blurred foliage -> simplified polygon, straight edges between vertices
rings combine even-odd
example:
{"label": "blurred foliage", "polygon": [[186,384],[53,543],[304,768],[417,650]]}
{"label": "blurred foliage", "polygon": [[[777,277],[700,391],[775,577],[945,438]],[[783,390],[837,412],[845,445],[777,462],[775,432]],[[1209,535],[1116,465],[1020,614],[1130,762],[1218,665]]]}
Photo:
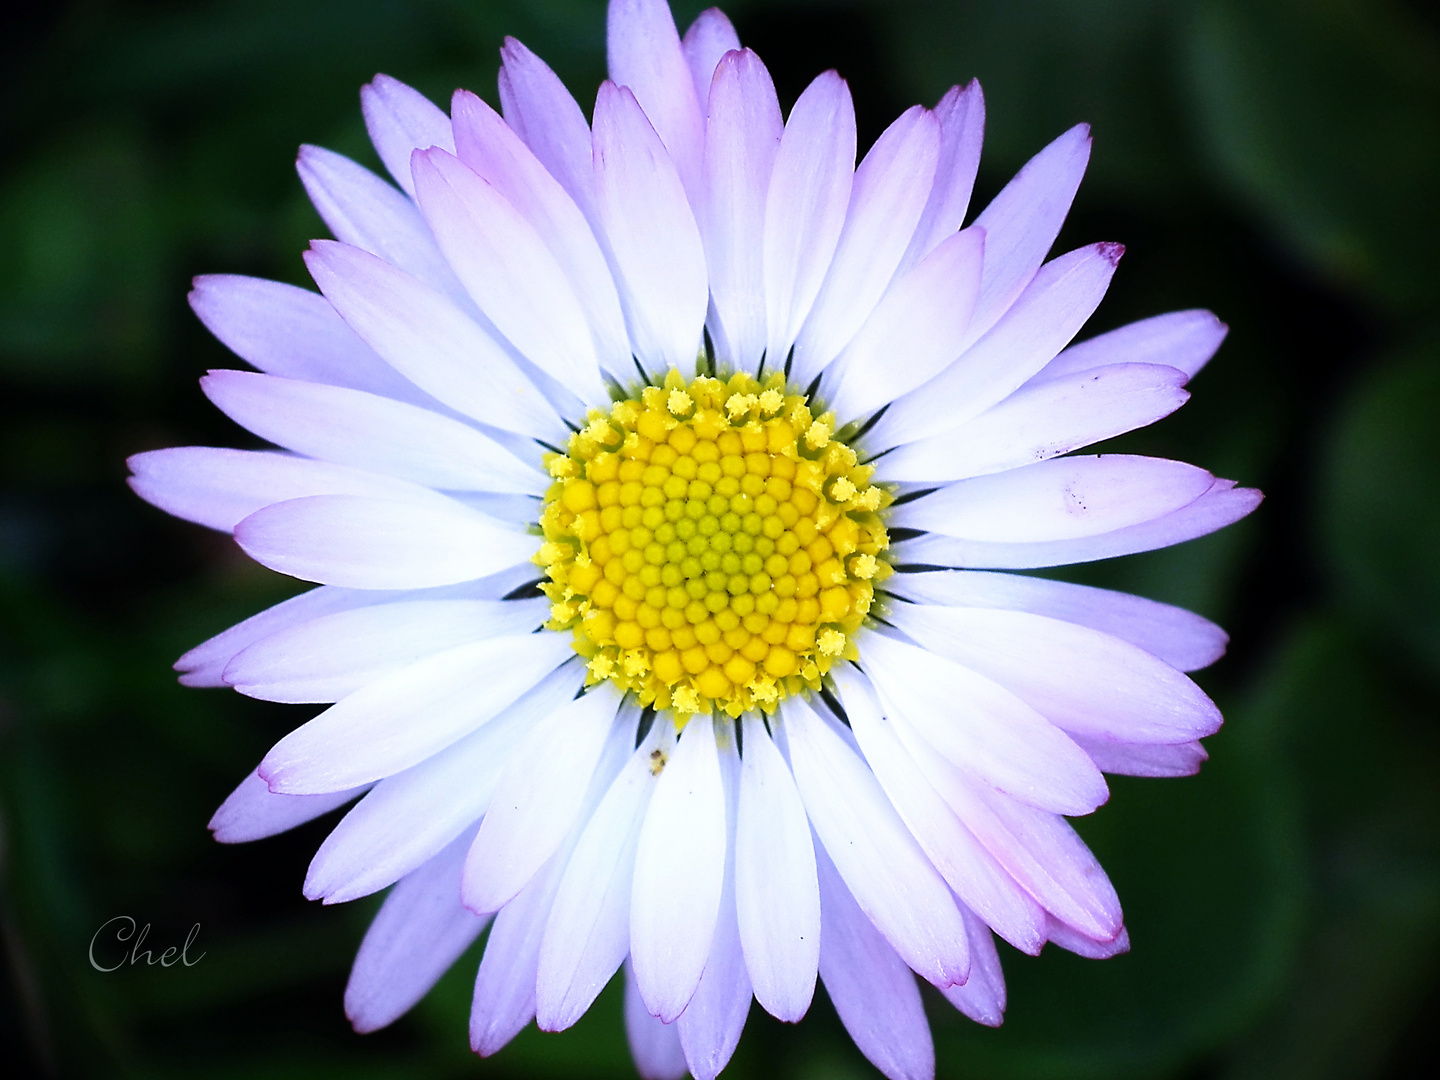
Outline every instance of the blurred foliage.
{"label": "blurred foliage", "polygon": [[[1059,246],[1123,239],[1129,254],[1093,330],[1175,307],[1210,306],[1233,327],[1182,413],[1117,445],[1196,461],[1269,493],[1264,508],[1240,527],[1172,550],[1076,569],[1071,576],[1185,604],[1223,621],[1234,633],[1230,656],[1200,677],[1230,717],[1201,776],[1185,781],[1116,780],[1110,806],[1080,824],[1124,898],[1135,951],[1106,963],[1006,953],[1012,1012],[1001,1031],[981,1030],[932,1000],[940,1076],[960,1078],[1326,1078],[1418,1076],[1436,1052],[1440,993],[1440,466],[1429,440],[1440,414],[1440,198],[1440,18],[1417,0],[750,0],[730,7],[744,40],[765,56],[787,101],[830,65],[852,81],[865,142],[905,105],[978,75],[991,117],[976,206],[1047,140],[1082,119],[1097,133],[1092,169]],[[319,142],[373,163],[356,106],[357,86],[382,69],[444,101],[457,84],[493,96],[496,47],[509,32],[542,53],[586,102],[603,73],[603,3],[598,0],[78,0],[10,10],[0,45],[0,595],[0,1033],[11,1075],[187,1077],[631,1076],[615,986],[573,1031],[548,1037],[529,1029],[492,1061],[476,1062],[464,1043],[474,954],[392,1030],[358,1038],[339,1009],[349,959],[375,903],[326,910],[302,901],[298,885],[327,820],[261,844],[222,849],[203,830],[210,812],[274,739],[308,712],[175,685],[168,664],[186,647],[294,589],[244,560],[228,541],[145,508],[123,488],[125,454],[161,445],[248,441],[202,401],[193,378],[231,358],[195,324],[183,300],[191,274],[223,270],[304,281],[299,251],[321,229],[290,169],[299,142]],[[822,997],[798,1029],[754,1013],[730,1075],[815,1080],[871,1076]],[[178,944],[198,921],[201,964],[96,973],[85,956],[93,932],[125,912],[152,925],[151,944]]]}

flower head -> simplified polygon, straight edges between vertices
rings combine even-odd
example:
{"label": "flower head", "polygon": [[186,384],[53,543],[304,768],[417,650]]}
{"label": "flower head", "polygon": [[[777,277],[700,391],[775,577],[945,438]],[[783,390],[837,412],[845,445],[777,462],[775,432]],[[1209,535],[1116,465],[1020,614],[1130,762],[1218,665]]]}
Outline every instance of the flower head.
{"label": "flower head", "polygon": [[802,1017],[819,977],[862,1051],[889,1077],[929,1076],[934,1062],[913,971],[979,1023],[999,1024],[1006,1000],[993,934],[1032,954],[1048,943],[1099,958],[1129,947],[1116,894],[1064,816],[1089,813],[1108,796],[1102,772],[1173,777],[1197,771],[1221,716],[1184,673],[1216,660],[1226,635],[1194,614],[1128,595],[998,571],[1063,565],[1158,548],[1213,531],[1253,510],[1260,496],[1184,463],[1124,455],[1066,456],[1173,412],[1226,330],[1206,311],[1166,314],[1070,345],[1107,288],[1122,249],[1099,243],[1046,260],[1089,157],[1083,125],[1050,144],[964,229],[984,118],[976,83],[899,117],[857,165],[850,91],[833,71],[817,77],[784,118],[765,67],[712,9],[681,39],[661,0],[613,0],[609,25],[610,70],[590,122],[551,71],[517,41],[504,45],[499,113],[462,90],[448,114],[384,75],[361,92],[369,132],[398,189],[345,158],[306,146],[300,176],[334,236],[306,253],[319,294],[253,278],[201,277],[191,299],[202,321],[258,372],[214,371],[201,382],[215,404],[279,451],[176,448],[132,457],[134,490],[166,511],[226,531],[259,563],[321,586],[244,621],[181,658],[182,681],[278,701],[334,703],[278,743],[211,821],[226,843],[271,835],[357,799],[314,857],[305,895],[336,903],[393,886],[358,954],[345,1002],[357,1030],[381,1028],[408,1010],[488,924],[470,1028],[475,1050],[492,1054],[533,1018],[548,1031],[572,1025],[623,964],[631,1045],[643,1076],[716,1076],[734,1051],[752,996],[783,1021]]}

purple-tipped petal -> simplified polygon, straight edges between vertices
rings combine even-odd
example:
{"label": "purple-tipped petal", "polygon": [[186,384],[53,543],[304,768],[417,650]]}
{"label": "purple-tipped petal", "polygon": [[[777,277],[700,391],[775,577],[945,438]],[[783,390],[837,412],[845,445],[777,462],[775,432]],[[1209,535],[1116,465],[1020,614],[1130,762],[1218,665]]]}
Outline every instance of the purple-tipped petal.
{"label": "purple-tipped petal", "polygon": [[223,843],[242,843],[274,836],[312,820],[341,806],[363,793],[367,786],[321,795],[282,795],[271,792],[268,785],[256,772],[251,772],[212,815],[208,827],[217,841]]}
{"label": "purple-tipped petal", "polygon": [[983,93],[977,80],[964,87],[953,86],[936,105],[934,113],[940,124],[941,140],[935,176],[927,203],[900,265],[900,272],[907,270],[960,228],[965,217],[979,164],[984,131],[985,113]]}
{"label": "purple-tipped petal", "polygon": [[431,860],[405,877],[392,891],[371,924],[359,948],[345,992],[345,1011],[357,1032],[366,1033],[388,1026],[416,1004],[470,945],[489,922],[474,915],[459,904],[458,876],[468,836],[463,836]]}
{"label": "purple-tipped petal", "polygon": [[1075,736],[1077,742],[1091,757],[1103,772],[1114,774],[1149,777],[1181,777],[1197,774],[1209,755],[1199,741],[1174,744],[1135,743],[1080,736]]}
{"label": "purple-tipped petal", "polygon": [[451,152],[455,150],[450,120],[443,111],[416,90],[387,75],[379,74],[361,90],[361,103],[368,134],[386,168],[407,195],[415,196],[410,164],[413,151],[437,146]]}
{"label": "purple-tipped petal", "polygon": [[1191,379],[1214,354],[1228,333],[1228,327],[1211,312],[1203,310],[1186,310],[1155,316],[1128,325],[1068,347],[1038,374],[1036,381],[1120,363],[1139,363],[1163,365],[1181,370]]}
{"label": "purple-tipped petal", "polygon": [[687,1075],[688,1069],[677,1025],[673,1022],[665,1023],[650,1013],[642,997],[632,964],[627,961],[625,969],[624,1011],[627,1040],[640,1080],[680,1080]]}
{"label": "purple-tipped petal", "polygon": [[508,125],[518,133],[539,160],[570,195],[588,218],[594,221],[591,133],[583,111],[555,73],[536,55],[516,39],[507,36],[501,51],[502,65],[499,75],[499,91],[503,115]]}
{"label": "purple-tipped petal", "polygon": [[941,992],[950,1003],[971,1019],[986,1026],[997,1027],[1002,1023],[1006,1006],[1006,985],[991,931],[975,913],[962,909],[970,936],[972,955],[972,976],[964,985],[947,988]]}
{"label": "purple-tipped petal", "polygon": [[725,53],[742,48],[738,36],[728,17],[718,8],[710,8],[700,13],[687,30],[682,40],[682,49],[693,79],[697,99],[702,115],[708,114],[708,106],[714,72]]}

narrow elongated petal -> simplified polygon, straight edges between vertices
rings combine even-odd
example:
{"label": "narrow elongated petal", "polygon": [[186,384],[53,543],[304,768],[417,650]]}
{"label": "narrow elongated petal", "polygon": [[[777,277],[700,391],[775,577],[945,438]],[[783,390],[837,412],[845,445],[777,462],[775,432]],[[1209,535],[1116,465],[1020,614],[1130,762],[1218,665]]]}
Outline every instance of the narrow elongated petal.
{"label": "narrow elongated petal", "polygon": [[[934,379],[895,401],[866,436],[866,445],[884,449],[954,428],[1006,398],[1042,368],[1072,339],[1103,298],[1124,248],[1117,244],[1097,244],[1062,255],[1041,268],[1002,319]],[[979,317],[978,305],[967,334],[973,341]],[[993,237],[986,231],[986,264],[988,268]]]}
{"label": "narrow elongated petal", "polygon": [[815,301],[835,253],[852,193],[856,147],[854,107],[847,84],[832,70],[817,77],[797,99],[786,122],[767,193],[763,258],[768,331],[767,358],[771,370],[783,370],[794,340]]}
{"label": "narrow elongated petal", "polygon": [[789,769],[760,719],[745,721],[745,750],[740,775],[735,850],[735,899],[740,939],[755,997],[766,1010],[779,1019],[796,1023],[807,1011],[813,996],[820,944],[820,904],[809,820]]}
{"label": "narrow elongated petal", "polygon": [[369,252],[426,283],[449,294],[459,295],[458,285],[427,224],[411,199],[353,160],[322,148],[302,145],[296,168],[314,206],[337,240]]}
{"label": "narrow elongated petal", "polygon": [[196,278],[188,298],[193,310],[212,334],[245,361],[261,371],[283,377],[352,388],[422,405],[435,401],[384,361],[349,327],[324,296],[289,284],[236,275],[203,275]]}
{"label": "narrow elongated petal", "polygon": [[892,517],[894,525],[987,542],[1043,542],[1099,535],[1159,518],[1192,503],[1213,486],[1213,475],[1186,463],[1129,455],[1092,455],[1056,459],[1021,468],[953,483],[897,508]]}
{"label": "narrow elongated petal", "polygon": [[1082,933],[1075,928],[1052,916],[1048,922],[1050,941],[1062,948],[1088,959],[1106,959],[1130,951],[1130,939],[1127,930],[1123,928],[1110,940],[1096,940]]}
{"label": "narrow elongated petal", "polygon": [[[369,685],[283,738],[266,756],[260,771],[274,791],[298,794],[317,794],[350,787],[394,774],[420,762],[491,719],[563,662],[574,651],[557,635],[522,635],[468,644],[431,657]],[[487,692],[477,696],[478,686]]]}
{"label": "narrow elongated petal", "polygon": [[686,189],[698,196],[704,122],[701,101],[672,16],[666,0],[613,0],[608,9],[607,32],[607,59],[611,83],[630,89],[668,152]]}
{"label": "narrow elongated petal", "polygon": [[1139,743],[1122,742],[1076,735],[1075,740],[1091,757],[1104,773],[1150,777],[1177,777],[1194,775],[1208,758],[1208,753],[1198,741],[1173,744]]}
{"label": "narrow elongated petal", "polygon": [[738,36],[728,17],[719,8],[710,8],[700,13],[687,30],[682,40],[682,49],[693,79],[698,103],[703,116],[709,113],[707,106],[715,70],[725,53],[742,48]]}
{"label": "narrow elongated petal", "polygon": [[268,784],[255,772],[251,772],[216,811],[207,826],[220,843],[243,843],[279,834],[312,820],[345,804],[365,791],[365,786],[323,795],[283,795],[270,792]]}
{"label": "narrow elongated petal", "polygon": [[1183,387],[1187,377],[1178,369],[1148,364],[1121,364],[1032,381],[998,404],[956,428],[898,447],[878,459],[877,478],[907,482],[945,482],[1003,471],[1054,457],[1150,424],[1176,410],[1190,397]]}
{"label": "narrow elongated petal", "polygon": [[411,157],[414,150],[438,147],[451,152],[455,150],[450,120],[443,111],[416,90],[382,73],[361,89],[362,110],[369,136],[386,168],[407,195],[415,196],[411,168]]}
{"label": "narrow elongated petal", "polygon": [[619,699],[612,686],[602,685],[538,722],[510,758],[469,856],[462,887],[466,905],[479,912],[498,910],[520,892],[563,841],[581,808],[591,779],[616,720]]}
{"label": "narrow elongated petal", "polygon": [[398,371],[450,407],[494,427],[528,436],[560,441],[567,431],[553,408],[502,347],[446,297],[370,254],[342,244],[316,241],[306,256],[306,264],[319,287],[357,334]]}
{"label": "narrow elongated petal", "polygon": [[800,385],[807,385],[844,347],[868,317],[890,283],[913,234],[932,185],[939,149],[939,125],[933,114],[917,105],[893,122],[869,150],[856,171],[844,223],[829,272],[795,343],[793,376]]}
{"label": "narrow elongated petal", "polygon": [[927,856],[960,899],[1017,948],[1035,955],[1044,943],[1045,914],[1042,908],[1016,883],[970,833],[925,778],[895,734],[863,676],[850,665],[838,665],[831,670],[856,738],[883,789]]}
{"label": "narrow elongated petal", "polygon": [[142,498],[170,514],[222,531],[234,531],[238,524],[265,506],[318,494],[407,501],[434,507],[444,498],[408,482],[345,466],[277,453],[205,447],[178,447],[135,454],[126,461],[132,472],[128,485]]}
{"label": "narrow elongated petal", "polygon": [[687,1075],[688,1069],[680,1039],[678,1027],[674,1022],[666,1023],[651,1014],[644,1001],[631,963],[625,963],[624,1010],[627,1040],[640,1080],[680,1080]]}
{"label": "narrow elongated petal", "polygon": [[766,344],[764,253],[766,199],[784,126],[773,83],[761,60],[750,50],[735,51],[719,62],[710,96],[704,160],[704,203],[700,216],[711,294],[721,329],[717,343],[723,341],[728,360],[747,371],[756,371]]}
{"label": "narrow elongated petal", "polygon": [[1229,636],[1214,623],[1185,609],[1125,593],[1030,576],[978,571],[943,570],[892,576],[884,585],[887,591],[918,603],[1024,611],[1090,627],[1136,645],[1181,671],[1191,671],[1208,666],[1224,653]]}
{"label": "narrow elongated petal", "polygon": [[824,386],[830,391],[830,405],[841,418],[861,418],[930,380],[955,359],[963,344],[978,291],[984,252],[984,233],[972,228],[947,238],[904,278],[897,280],[826,374]]}
{"label": "narrow elongated petal", "polygon": [[1002,1023],[1006,1005],[1006,988],[1002,969],[990,930],[976,914],[967,910],[962,910],[970,936],[972,955],[972,976],[964,985],[947,988],[942,992],[948,1001],[972,1020],[990,1027],[998,1027]]}
{"label": "narrow elongated petal", "polygon": [[976,541],[932,534],[893,545],[896,556],[902,563],[1006,569],[1021,569],[1081,563],[1170,546],[1216,531],[1250,514],[1264,498],[1257,489],[1237,488],[1233,481],[1217,480],[1206,493],[1181,508],[1148,521],[1076,539],[1028,542]]}
{"label": "narrow elongated petal", "polygon": [[902,718],[894,727],[936,790],[945,798],[966,825],[1005,868],[1044,908],[1099,939],[1111,940],[1123,924],[1118,898],[1101,866],[1063,817],[1030,807],[997,791],[932,753],[925,753],[925,744]]}
{"label": "narrow elongated petal", "polygon": [[1058,728],[1009,690],[945,657],[876,632],[863,638],[867,669],[887,716],[905,719],[944,758],[1022,800],[1057,813],[1085,814],[1104,802],[1109,794],[1103,778],[1086,754]]}
{"label": "narrow elongated petal", "polygon": [[453,104],[458,158],[502,195],[537,233],[561,268],[585,314],[602,367],[613,376],[627,379],[633,372],[619,296],[598,242],[578,205],[511,128],[482,99],[466,91],[457,91]]}
{"label": "narrow elongated petal", "polygon": [[896,605],[893,623],[924,646],[1000,683],[1059,726],[1088,736],[1130,742],[1181,743],[1212,734],[1222,724],[1219,710],[1188,677],[1138,647],[1094,629],[1026,612],[928,605]]}
{"label": "narrow elongated petal", "polygon": [[[417,765],[380,781],[340,822],[317,851],[306,874],[305,895],[329,903],[349,901],[382,889],[424,862],[465,830],[473,841],[473,825],[487,809],[505,763],[532,725],[563,704],[580,679],[561,673],[534,689],[482,726]],[[457,881],[457,901],[463,900]]]}
{"label": "narrow elongated petal", "polygon": [[936,105],[934,113],[940,124],[940,146],[934,181],[924,210],[898,271],[903,273],[961,228],[968,206],[978,168],[984,131],[985,109],[983,94],[979,82],[972,80],[965,88],[951,87]]}
{"label": "narrow elongated petal", "polygon": [[270,635],[238,652],[225,668],[225,681],[245,695],[267,700],[294,703],[337,701],[368,683],[429,655],[469,642],[533,631],[548,618],[548,602],[543,598],[521,601],[447,600],[404,600],[323,615]]}
{"label": "narrow elongated petal", "polygon": [[1191,379],[1216,352],[1228,332],[1228,327],[1211,312],[1204,310],[1186,310],[1161,315],[1138,321],[1071,346],[1065,350],[1040,372],[1036,379],[1045,379],[1121,363],[1136,363],[1165,365],[1182,371]]}
{"label": "narrow elongated petal", "polygon": [[848,1033],[866,1058],[890,1080],[932,1080],[934,1073],[934,1049],[919,990],[911,970],[866,916],[825,852],[817,849],[822,910],[822,936],[819,966],[827,993]]}
{"label": "narrow elongated petal", "polygon": [[201,380],[202,389],[223,412],[262,438],[303,455],[392,476],[431,488],[541,495],[549,482],[536,463],[522,462],[489,436],[453,418],[367,392],[241,371],[213,371]]}
{"label": "narrow elongated petal", "polygon": [[419,204],[436,233],[442,251],[474,301],[519,352],[546,373],[593,404],[606,400],[594,345],[584,311],[564,272],[538,233],[500,192],[452,155],[440,150],[418,151],[413,165]]}
{"label": "narrow elongated petal", "polygon": [[501,51],[502,63],[499,80],[499,91],[504,119],[525,141],[537,158],[566,190],[587,216],[594,220],[594,193],[592,173],[591,133],[583,111],[555,73],[534,53],[516,39],[507,36]]}
{"label": "narrow elongated petal", "polygon": [[415,1005],[485,928],[488,919],[477,917],[459,904],[458,878],[468,836],[459,839],[430,861],[404,878],[387,897],[360,944],[345,992],[345,1013],[359,1033],[367,1033],[388,1026]]}
{"label": "narrow elongated petal", "polygon": [[[629,90],[606,82],[601,88],[595,107],[594,148],[594,176],[597,210],[611,251],[631,342],[640,361],[655,372],[674,367],[692,368],[699,349],[708,299],[704,252],[697,224],[680,178],[662,142]],[[694,95],[687,76],[686,92]]]}
{"label": "narrow elongated petal", "polygon": [[[797,786],[814,829],[863,911],[911,968],[939,987],[963,982],[968,974],[969,956],[963,923],[950,891],[925,856],[865,764],[802,699],[788,699],[784,708],[784,724]],[[822,927],[822,966],[826,939]]]}
{"label": "narrow elongated petal", "polygon": [[499,599],[536,579],[536,568],[527,561],[479,580],[437,590],[408,591],[356,590],[330,586],[321,586],[277,604],[211,638],[187,652],[173,665],[181,674],[179,681],[186,686],[226,686],[222,676],[224,669],[235,655],[264,637],[321,616],[357,608],[409,599]]}
{"label": "narrow elongated petal", "polygon": [[688,724],[659,778],[638,839],[630,915],[631,954],[639,989],[649,1011],[667,1023],[679,1016],[695,992],[709,952],[719,908],[727,843],[725,806],[713,722],[702,716]]}
{"label": "narrow elongated petal", "polygon": [[975,224],[985,229],[989,240],[984,280],[975,315],[974,331],[978,335],[993,325],[1023,291],[1040,266],[1058,234],[1086,169],[1091,147],[1090,126],[1081,123],[1058,137],[1027,163],[976,219]]}
{"label": "narrow elongated petal", "polygon": [[[735,852],[733,843],[727,847],[725,873],[716,925],[702,977],[688,1006],[676,1022],[687,1064],[694,1080],[714,1080],[729,1063],[740,1038],[751,1005],[752,991],[742,947],[736,913]],[[726,791],[728,834],[734,834],[741,763],[735,743],[727,738],[720,750],[721,769]]]}
{"label": "narrow elongated petal", "polygon": [[238,544],[257,562],[301,580],[361,588],[402,589],[445,585],[480,577],[522,560],[536,549],[534,538],[513,530],[452,500],[446,502],[325,493],[268,505],[250,515],[234,527]]}
{"label": "narrow elongated petal", "polygon": [[630,757],[591,816],[566,867],[542,944],[537,979],[537,1024],[544,1031],[567,1029],[581,1017],[621,964],[630,950],[629,922],[636,846],[656,782],[655,764],[663,762],[673,743],[673,724],[654,723],[650,733]]}

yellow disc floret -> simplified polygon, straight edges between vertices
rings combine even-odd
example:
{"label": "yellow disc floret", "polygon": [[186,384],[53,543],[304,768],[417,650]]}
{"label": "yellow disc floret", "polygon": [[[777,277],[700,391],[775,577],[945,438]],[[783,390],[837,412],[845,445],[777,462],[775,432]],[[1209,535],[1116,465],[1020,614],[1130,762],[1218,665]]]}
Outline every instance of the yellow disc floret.
{"label": "yellow disc floret", "polygon": [[686,715],[720,709],[732,715],[754,708],[769,710],[785,695],[815,688],[836,659],[857,657],[853,639],[871,606],[874,586],[890,572],[882,556],[889,543],[880,515],[890,496],[870,483],[872,468],[858,464],[855,452],[836,437],[833,414],[814,415],[803,395],[788,392],[779,373],[762,383],[749,375],[686,380],[672,369],[663,386],[649,386],[605,412],[592,409],[583,428],[571,436],[566,453],[547,457],[552,483],[540,522],[545,540],[535,558],[550,580],[541,586],[552,602],[550,629],[572,632],[576,651],[587,660],[589,683],[610,679],[648,705]]}

